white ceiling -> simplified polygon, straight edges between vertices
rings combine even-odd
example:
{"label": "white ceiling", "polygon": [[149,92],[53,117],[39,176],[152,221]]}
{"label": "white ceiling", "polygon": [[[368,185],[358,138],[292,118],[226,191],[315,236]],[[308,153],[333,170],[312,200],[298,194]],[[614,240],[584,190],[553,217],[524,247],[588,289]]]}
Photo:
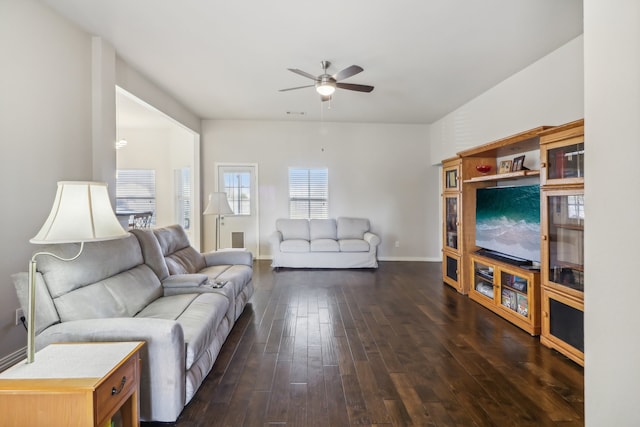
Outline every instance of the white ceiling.
{"label": "white ceiling", "polygon": [[[90,33],[101,36],[114,46],[119,56],[203,119],[312,120],[354,122],[431,123],[581,34],[583,26],[582,0],[326,0],[322,2],[304,0],[238,1],[199,0],[40,0]],[[374,85],[376,90],[368,94],[338,89],[331,103],[321,103],[313,87],[282,93],[279,89],[305,85],[313,82],[286,69],[298,68],[314,75],[321,74],[320,60],[332,61],[331,74],[354,64],[362,66],[364,71],[344,82]],[[287,111],[306,113],[293,115]]]}

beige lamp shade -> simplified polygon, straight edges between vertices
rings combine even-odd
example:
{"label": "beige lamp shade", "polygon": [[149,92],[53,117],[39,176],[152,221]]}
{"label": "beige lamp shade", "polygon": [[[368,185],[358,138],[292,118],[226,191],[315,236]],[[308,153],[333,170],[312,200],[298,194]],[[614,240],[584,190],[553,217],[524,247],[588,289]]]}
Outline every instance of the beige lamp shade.
{"label": "beige lamp shade", "polygon": [[208,204],[203,214],[206,215],[212,214],[215,215],[228,215],[234,213],[230,206],[228,202],[226,192],[214,192],[209,194],[209,199]]}
{"label": "beige lamp shade", "polygon": [[30,242],[36,244],[44,244],[48,243],[57,244],[108,240],[126,237],[128,233],[122,228],[114,213],[109,197],[106,183],[99,182],[59,181],[56,196],[49,216],[38,233]]}

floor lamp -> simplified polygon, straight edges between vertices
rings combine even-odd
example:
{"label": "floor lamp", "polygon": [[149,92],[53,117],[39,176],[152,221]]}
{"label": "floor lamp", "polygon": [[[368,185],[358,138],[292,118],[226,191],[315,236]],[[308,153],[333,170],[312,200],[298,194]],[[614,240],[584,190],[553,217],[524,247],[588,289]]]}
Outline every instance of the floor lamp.
{"label": "floor lamp", "polygon": [[70,258],[63,258],[53,253],[44,251],[34,253],[29,264],[28,277],[28,317],[27,330],[28,334],[27,351],[27,364],[35,361],[35,310],[36,288],[35,282],[36,272],[36,257],[43,255],[51,256],[63,261],[73,261],[81,255],[85,242],[108,240],[126,237],[130,235],[121,226],[113,211],[105,183],[95,182],[83,182],[61,181],[58,185],[56,196],[50,214],[42,227],[35,237],[29,241],[34,244],[50,244],[81,243],[79,251],[76,255]]}
{"label": "floor lamp", "polygon": [[216,215],[216,239],[215,250],[217,251],[220,246],[220,215],[226,215],[234,213],[231,208],[228,202],[226,192],[214,192],[209,194],[209,199],[208,204],[203,214],[206,215]]}

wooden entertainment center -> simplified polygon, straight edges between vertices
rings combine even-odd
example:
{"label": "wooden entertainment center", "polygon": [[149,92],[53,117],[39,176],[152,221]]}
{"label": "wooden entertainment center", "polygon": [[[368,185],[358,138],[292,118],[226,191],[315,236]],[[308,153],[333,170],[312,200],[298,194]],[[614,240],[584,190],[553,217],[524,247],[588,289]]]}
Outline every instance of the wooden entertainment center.
{"label": "wooden entertainment center", "polygon": [[[459,152],[455,157],[443,160],[443,282],[533,335],[539,335],[542,343],[561,352],[579,364],[584,365],[583,331],[584,291],[583,269],[584,193],[584,121],[580,120],[554,127],[542,126],[486,144]],[[530,185],[540,183],[540,262],[530,266],[518,265],[479,253],[480,248],[476,244],[476,193],[479,188],[506,186]]]}

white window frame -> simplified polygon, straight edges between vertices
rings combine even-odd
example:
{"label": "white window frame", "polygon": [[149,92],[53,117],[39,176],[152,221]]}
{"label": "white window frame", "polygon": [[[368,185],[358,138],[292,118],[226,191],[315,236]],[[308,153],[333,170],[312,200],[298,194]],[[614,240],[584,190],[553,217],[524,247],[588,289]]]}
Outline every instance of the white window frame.
{"label": "white window frame", "polygon": [[288,172],[289,176],[289,217],[293,219],[324,219],[328,218],[328,168],[302,168],[290,167]]}

